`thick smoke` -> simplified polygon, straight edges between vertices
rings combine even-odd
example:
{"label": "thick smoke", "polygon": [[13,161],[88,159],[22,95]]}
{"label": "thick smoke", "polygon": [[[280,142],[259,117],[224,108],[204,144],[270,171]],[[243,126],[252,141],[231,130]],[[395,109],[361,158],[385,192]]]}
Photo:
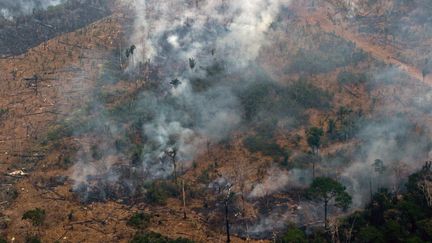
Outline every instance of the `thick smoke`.
{"label": "thick smoke", "polygon": [[[387,188],[395,192],[402,190],[408,176],[419,169],[430,156],[432,147],[430,137],[431,127],[428,121],[424,119],[429,114],[432,108],[428,101],[432,91],[426,84],[422,84],[397,68],[387,67],[373,72],[371,84],[383,92],[377,98],[383,103],[376,108],[374,118],[360,123],[361,128],[356,135],[360,145],[352,157],[354,163],[344,170],[341,176],[342,181],[346,184],[353,197],[353,208],[364,206],[370,199],[371,193],[375,193],[380,188]],[[374,164],[377,160],[381,160],[383,166],[380,170]]]}
{"label": "thick smoke", "polygon": [[[126,72],[133,73],[144,65],[158,69],[157,88],[142,91],[134,103],[134,108],[130,111],[142,115],[141,130],[145,141],[141,153],[142,163],[137,167],[146,179],[166,178],[172,174],[174,169],[169,153],[176,150],[177,169],[185,168],[208,141],[216,142],[226,137],[241,124],[242,116],[238,97],[234,92],[235,87],[246,85],[255,79],[229,80],[223,80],[223,74],[239,72],[253,66],[262,46],[266,44],[266,34],[282,6],[290,1],[277,1],[259,0],[244,2],[207,1],[168,1],[142,0],[131,2],[135,9],[136,18],[130,44],[136,47],[129,59],[129,66]],[[106,173],[113,166],[112,162],[97,168],[84,162],[76,164],[74,172],[78,184],[85,183],[85,178]],[[101,124],[110,124],[109,126],[121,131],[112,119],[102,118]],[[198,92],[194,88],[198,83],[204,87]]]}
{"label": "thick smoke", "polygon": [[268,177],[261,183],[256,185],[250,193],[249,196],[251,198],[258,198],[273,194],[273,193],[294,188],[303,188],[307,185],[312,181],[312,175],[310,170],[293,169],[288,171],[277,168],[272,167],[267,171]]}
{"label": "thick smoke", "polygon": [[17,16],[31,14],[34,10],[41,9],[45,9],[50,6],[55,6],[64,2],[66,0],[3,0],[1,1],[0,2],[0,16],[1,16],[7,19],[12,19]]}
{"label": "thick smoke", "polygon": [[[220,58],[236,67],[249,64],[255,60],[262,46],[266,41],[266,34],[282,6],[288,4],[290,0],[256,0],[244,2],[236,1],[219,1],[215,0],[205,1],[194,1],[188,0],[174,1],[138,0],[136,4],[136,16],[134,32],[132,36],[131,42],[137,45],[137,54],[135,58],[141,61],[156,61],[160,59],[173,59],[177,61],[183,61],[192,57],[197,58],[201,65],[213,61],[213,58]],[[168,70],[167,71],[172,73],[185,71],[183,70]]]}
{"label": "thick smoke", "polygon": [[[226,73],[239,73],[252,65],[258,56],[261,48],[267,43],[267,33],[282,6],[289,4],[288,0],[283,1],[257,0],[244,2],[238,1],[190,1],[186,0],[174,1],[139,0],[133,2],[136,14],[133,31],[129,45],[135,45],[136,49],[130,59],[128,71],[132,73],[143,64],[159,68],[158,85],[159,89],[142,91],[131,111],[146,115],[140,124],[145,141],[141,153],[141,161],[137,169],[148,179],[165,178],[173,174],[173,166],[166,154],[176,149],[178,164],[186,167],[209,140],[215,142],[227,137],[234,129],[240,126],[242,121],[240,104],[234,89],[239,85],[236,80],[218,80],[224,77],[213,76],[211,68],[216,67]],[[351,148],[346,152],[350,160],[342,165],[328,157],[317,166],[317,174],[340,179],[353,197],[353,209],[363,206],[369,201],[370,195],[380,187],[388,187],[394,190],[399,190],[404,178],[417,169],[430,152],[429,128],[424,121],[411,119],[411,115],[430,113],[429,101],[432,93],[424,91],[415,95],[406,108],[412,113],[399,114],[387,103],[377,108],[371,119],[358,121],[360,127],[354,136],[356,149]],[[248,198],[252,200],[292,188],[299,188],[303,189],[309,185],[312,178],[310,169],[295,169],[288,171],[270,168],[266,179],[253,187]],[[322,218],[320,205],[302,200],[295,209],[278,209],[268,217],[263,217],[260,222],[252,227],[251,232],[255,234],[284,226],[280,219],[303,223],[318,220]],[[108,181],[118,181],[121,177],[109,169],[116,163],[114,158],[108,157],[102,163],[89,165],[84,158],[74,168],[74,177],[78,184],[87,182],[88,176],[107,175]],[[395,68],[387,68],[377,71],[371,71],[371,86],[378,87],[403,83],[398,78],[407,78]],[[199,92],[194,91],[194,84],[198,80],[217,80],[207,85],[211,88],[205,88]],[[109,118],[103,117],[101,123],[120,134],[124,132]],[[377,159],[382,160],[385,168],[381,173],[377,171],[373,164]],[[359,3],[351,1],[350,12],[359,11]],[[405,101],[406,97],[396,93],[394,96]],[[106,152],[111,150],[110,144],[103,147]],[[425,130],[423,134],[415,131],[420,127]],[[188,62],[193,59],[194,66]]]}
{"label": "thick smoke", "polygon": [[[358,152],[358,156],[354,158],[356,162],[343,171],[341,175],[343,181],[347,186],[353,197],[353,208],[364,206],[370,199],[370,194],[375,192],[380,188],[388,188],[392,191],[397,191],[403,189],[403,184],[409,175],[420,168],[429,155],[430,147],[430,142],[428,137],[423,134],[416,134],[414,124],[405,117],[392,119],[392,121],[384,120],[377,122],[370,122],[361,130],[358,136],[362,141],[362,145]],[[374,164],[377,159],[383,161],[383,171],[380,171]]]}
{"label": "thick smoke", "polygon": [[[144,134],[158,145],[144,150],[144,166],[155,175],[162,173],[159,167],[156,172],[152,167],[155,153],[161,157],[169,147],[177,147],[179,154],[179,158],[190,161],[204,143],[204,138],[215,142],[226,136],[234,128],[240,124],[241,119],[237,96],[233,95],[232,87],[237,84],[219,84],[204,92],[196,93],[192,91],[191,80],[205,80],[209,74],[208,67],[218,67],[225,72],[237,72],[253,63],[257,57],[261,48],[266,42],[266,34],[282,6],[290,1],[279,1],[257,0],[244,2],[232,1],[195,1],[185,0],[172,2],[168,1],[142,0],[135,2],[136,16],[134,32],[130,41],[138,47],[132,58],[131,68],[138,62],[145,62],[162,66],[162,79],[165,83],[175,79],[180,81],[179,85],[174,85],[167,96],[172,97],[184,107],[190,107],[196,115],[191,118],[189,112],[179,111],[170,105],[158,103],[155,112],[156,117],[152,122],[144,125]],[[196,67],[186,65],[189,59],[194,59]],[[176,137],[175,145],[170,143],[172,137]],[[190,128],[186,123],[193,124]]]}
{"label": "thick smoke", "polygon": [[[135,2],[136,12],[135,27],[131,42],[137,45],[137,51],[133,58],[133,63],[144,62],[154,63],[162,69],[162,80],[166,82],[176,79],[180,81],[179,86],[175,85],[167,96],[173,98],[180,106],[189,107],[194,114],[192,118],[187,112],[177,110],[169,104],[161,103],[154,97],[156,118],[150,123],[144,125],[144,133],[158,144],[156,149],[152,148],[144,151],[144,167],[151,165],[156,153],[162,156],[165,150],[172,146],[177,147],[181,159],[189,161],[204,143],[204,139],[216,141],[224,137],[241,122],[238,100],[232,91],[231,84],[216,85],[204,92],[198,93],[192,91],[191,80],[196,79],[206,80],[208,73],[207,67],[220,65],[224,72],[237,71],[254,61],[257,57],[261,46],[265,44],[265,34],[277,13],[282,3],[278,1],[258,1],[238,2],[210,1],[192,1],[186,0],[173,2],[167,1],[142,1]],[[189,59],[193,59],[196,63],[196,67],[186,65]],[[170,143],[172,137],[176,137],[175,145]]]}

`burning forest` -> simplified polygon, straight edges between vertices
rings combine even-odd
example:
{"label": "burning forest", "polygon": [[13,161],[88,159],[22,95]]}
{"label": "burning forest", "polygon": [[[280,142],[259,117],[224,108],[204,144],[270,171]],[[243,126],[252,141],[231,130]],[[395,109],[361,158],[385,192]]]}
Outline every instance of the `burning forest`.
{"label": "burning forest", "polygon": [[6,1],[0,3],[0,115],[0,242],[354,242],[430,242],[432,238],[432,161],[431,79],[432,4],[425,0],[303,0],[253,0],[249,1],[197,0],[160,1],[154,0],[49,0]]}

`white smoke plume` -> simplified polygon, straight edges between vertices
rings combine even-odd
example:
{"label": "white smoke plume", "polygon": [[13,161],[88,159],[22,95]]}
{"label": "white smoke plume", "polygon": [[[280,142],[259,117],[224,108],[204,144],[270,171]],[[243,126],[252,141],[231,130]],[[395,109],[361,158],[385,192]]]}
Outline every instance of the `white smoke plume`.
{"label": "white smoke plume", "polygon": [[[364,121],[358,121],[361,128],[355,133],[356,148],[347,152],[349,160],[344,164],[339,164],[330,158],[324,159],[318,166],[317,172],[319,176],[326,176],[337,179],[346,187],[348,192],[352,197],[352,204],[349,213],[365,206],[370,202],[371,196],[381,188],[387,188],[393,192],[402,191],[409,175],[420,169],[424,162],[430,157],[432,148],[430,139],[431,126],[428,121],[421,118],[430,114],[431,108],[430,104],[431,88],[420,84],[412,84],[417,81],[409,78],[396,68],[389,68],[381,68],[377,71],[371,71],[371,84],[380,89],[384,89],[388,87],[395,92],[391,98],[403,100],[408,113],[401,113],[400,107],[389,101],[377,107],[372,119],[368,119]],[[298,225],[322,224],[323,212],[322,205],[301,199],[291,208],[281,209],[276,207],[267,215],[261,215],[260,220],[249,228],[249,233],[261,236],[262,232],[271,232],[285,227],[287,222],[292,222]],[[275,193],[286,191],[292,188],[307,188],[312,180],[311,169],[292,169],[287,171],[271,168],[266,178],[262,183],[255,185],[249,196],[251,200],[270,196]],[[378,159],[383,162],[382,171],[377,170],[373,163]],[[334,207],[330,207],[336,216],[342,213]],[[407,87],[406,90],[398,90],[397,86]],[[414,92],[414,95],[408,92]]]}
{"label": "white smoke plume", "polygon": [[[204,92],[193,92],[191,83],[192,79],[206,79],[207,75],[205,68],[223,62],[225,70],[237,71],[254,62],[266,40],[266,33],[281,7],[290,1],[279,1],[257,0],[245,2],[207,1],[192,1],[188,0],[174,1],[139,0],[130,3],[134,6],[136,18],[130,44],[136,46],[129,68],[130,73],[140,62],[158,66],[162,73],[158,80],[163,88],[162,92],[151,90],[143,91],[137,103],[140,108],[152,114],[152,119],[145,121],[142,126],[143,134],[146,140],[142,152],[142,169],[147,178],[164,178],[172,174],[173,166],[167,156],[167,151],[175,149],[180,167],[187,166],[196,154],[208,140],[216,142],[225,137],[242,121],[238,98],[233,93],[232,84],[218,83]],[[187,64],[190,57],[197,61],[197,67],[191,68]],[[77,171],[86,170],[85,166],[76,166]],[[87,170],[102,174],[104,170]],[[80,172],[75,174],[90,176],[87,173]],[[175,79],[178,83],[172,85],[168,84]]]}
{"label": "white smoke plume", "polygon": [[263,182],[256,185],[254,187],[250,193],[248,198],[258,198],[270,195],[277,192],[294,188],[303,188],[312,180],[312,176],[309,170],[293,169],[288,171],[279,169],[280,168],[271,167],[267,172],[268,175]]}
{"label": "white smoke plume", "polygon": [[[411,78],[396,68],[392,67],[382,69],[374,73],[370,82],[382,89],[392,90],[391,94],[385,94],[380,98],[387,101],[377,107],[374,115],[375,119],[365,122],[355,136],[360,142],[358,149],[352,156],[353,161],[341,174],[341,179],[353,197],[353,208],[361,207],[370,201],[371,193],[375,193],[379,188],[386,188],[395,192],[401,190],[409,175],[420,169],[424,162],[430,158],[432,148],[430,139],[431,125],[426,118],[430,113],[431,108],[429,100],[431,93],[431,88]],[[380,172],[376,170],[374,163],[377,159],[383,162],[384,170]]]}
{"label": "white smoke plume", "polygon": [[56,6],[66,1],[64,0],[2,0],[0,3],[0,16],[10,20],[19,15],[26,15],[31,14],[34,10],[41,9],[45,9],[50,6]]}
{"label": "white smoke plume", "polygon": [[[289,4],[290,0],[265,0],[237,1],[219,1],[215,0],[201,1],[182,0],[176,1],[138,0],[135,4],[136,14],[135,27],[131,40],[137,47],[137,59],[143,61],[161,58],[179,58],[183,60],[194,56],[200,62],[208,61],[209,53],[215,54],[220,58],[225,58],[233,64],[244,65],[255,60],[259,53],[261,47],[266,41],[266,33],[283,5]],[[167,56],[166,49],[171,49],[174,54]]]}
{"label": "white smoke plume", "polygon": [[[170,176],[173,171],[172,165],[166,157],[166,152],[173,148],[177,149],[178,163],[187,166],[198,152],[204,147],[207,140],[218,141],[225,137],[241,123],[241,117],[238,98],[234,93],[230,84],[220,83],[205,91],[197,93],[192,90],[191,79],[205,79],[207,74],[204,68],[223,61],[225,71],[238,71],[254,62],[263,46],[267,43],[267,32],[283,6],[289,4],[289,0],[218,1],[214,0],[202,1],[181,0],[175,1],[139,0],[131,2],[135,10],[134,28],[128,44],[137,46],[128,71],[132,71],[140,63],[148,63],[158,65],[162,77],[159,81],[164,88],[163,94],[151,90],[142,92],[138,99],[136,110],[145,109],[153,118],[143,122],[142,129],[145,141],[142,153],[141,169],[148,179],[164,178]],[[373,192],[384,186],[394,189],[400,185],[400,180],[418,168],[430,149],[427,139],[407,137],[412,131],[412,124],[405,116],[391,121],[373,122],[365,123],[356,135],[361,141],[359,150],[350,155],[351,161],[340,167],[340,171],[325,175],[339,178],[353,197],[353,208],[361,207],[368,202],[371,188]],[[306,188],[312,179],[310,169],[293,169],[288,171],[272,168],[268,172],[268,176],[262,183],[255,185],[248,198],[252,200],[292,188]],[[298,208],[273,213],[252,227],[250,232],[255,234],[284,226],[287,220],[303,223],[322,218],[316,205],[308,201],[301,201]],[[117,158],[105,157],[103,163],[90,164],[81,160],[74,168],[73,177],[78,184],[86,183],[88,176],[106,175],[116,163]],[[375,74],[372,82],[382,85],[388,78],[392,79],[401,75],[392,69]],[[382,159],[387,169],[383,174],[377,174],[372,165],[375,159]],[[417,97],[413,105],[424,106],[430,98],[430,92]],[[333,161],[325,161],[318,166],[324,171],[335,171]],[[108,173],[106,181],[115,181],[120,180],[116,173]],[[195,58],[198,67],[188,68],[188,58]],[[116,128],[115,122],[108,119],[102,123],[107,123]],[[174,86],[168,83],[175,79],[180,83]],[[401,138],[407,142],[401,144]]]}

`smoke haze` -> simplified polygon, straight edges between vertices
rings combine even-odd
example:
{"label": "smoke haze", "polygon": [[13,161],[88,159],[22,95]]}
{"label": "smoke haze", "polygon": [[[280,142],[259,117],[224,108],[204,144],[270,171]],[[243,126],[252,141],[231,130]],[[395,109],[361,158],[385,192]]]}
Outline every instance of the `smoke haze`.
{"label": "smoke haze", "polygon": [[[160,69],[156,79],[156,88],[142,91],[134,101],[130,112],[142,115],[139,125],[145,143],[139,150],[140,160],[133,170],[148,180],[172,177],[174,168],[167,153],[176,150],[178,166],[184,169],[189,167],[197,154],[203,150],[208,142],[218,142],[228,137],[232,132],[242,128],[244,120],[239,91],[257,83],[272,82],[260,80],[257,59],[263,47],[269,44],[269,32],[282,8],[289,5],[290,1],[255,0],[246,2],[236,1],[173,1],[139,0],[131,3],[135,10],[134,26],[128,45],[135,45],[136,49],[129,59],[126,73],[133,73],[143,65]],[[393,94],[378,95],[372,91],[371,96],[383,102],[374,107],[374,114],[356,121],[356,130],[353,135],[355,147],[341,152],[348,160],[341,161],[326,156],[318,165],[317,174],[339,179],[353,198],[352,210],[364,206],[370,199],[370,194],[383,187],[399,190],[407,176],[418,168],[431,153],[430,126],[421,119],[412,119],[413,115],[419,117],[425,113],[430,114],[430,90],[426,87],[419,87],[423,91],[409,95],[414,98],[406,99],[408,95],[396,90],[406,82],[418,82],[394,67],[385,66],[375,70],[367,70],[371,89],[393,90]],[[262,181],[254,184],[248,195],[248,200],[254,200],[283,191],[306,188],[312,180],[311,169],[299,168],[287,170],[271,167]],[[319,220],[322,216],[320,205],[300,200],[296,210],[277,209],[273,212],[260,218],[258,223],[252,226],[251,233],[258,234],[286,226],[280,220],[301,223]],[[74,167],[73,178],[77,187],[88,183],[88,178],[99,176],[110,182],[117,182],[125,179],[111,168],[127,159],[124,154],[121,159],[107,156],[97,163],[89,164],[89,148],[78,153],[78,162]],[[119,137],[125,132],[115,119],[103,115],[97,122],[99,127],[107,126],[111,137]],[[353,20],[363,7],[361,1],[349,1],[347,16]],[[98,146],[109,155],[115,151],[111,143],[103,143]],[[378,159],[382,160],[385,168],[384,172],[378,173],[372,164]],[[97,108],[106,109],[103,105],[98,103]],[[404,103],[405,107],[394,106],[399,103]],[[400,23],[400,29],[407,28]]]}
{"label": "smoke haze", "polygon": [[34,10],[41,9],[45,9],[50,6],[55,6],[64,2],[66,0],[2,0],[0,3],[0,15],[7,19],[12,19],[16,16],[20,15],[24,15],[31,14]]}

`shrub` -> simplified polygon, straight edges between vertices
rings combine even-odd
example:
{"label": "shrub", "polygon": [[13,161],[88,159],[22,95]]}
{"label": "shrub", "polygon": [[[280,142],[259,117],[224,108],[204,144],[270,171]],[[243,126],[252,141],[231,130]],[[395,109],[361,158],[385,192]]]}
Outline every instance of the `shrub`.
{"label": "shrub", "polygon": [[332,98],[331,94],[315,86],[307,80],[300,79],[287,86],[283,86],[271,81],[265,81],[253,84],[242,90],[238,94],[239,99],[241,104],[245,121],[261,124],[262,123],[267,123],[266,126],[271,124],[275,127],[279,119],[289,119],[296,125],[301,123],[306,120],[304,110],[312,108],[326,110],[330,108],[330,102]]}
{"label": "shrub", "polygon": [[152,186],[147,190],[146,195],[145,201],[150,204],[159,204],[164,205],[166,204],[167,196],[165,193],[154,186]]}
{"label": "shrub", "polygon": [[432,239],[432,219],[426,219],[418,221],[418,225],[420,233],[426,238]]}
{"label": "shrub", "polygon": [[91,154],[92,158],[96,160],[100,160],[103,156],[102,152],[101,151],[98,147],[97,145],[92,145],[90,149]]}
{"label": "shrub", "polygon": [[114,143],[114,145],[116,149],[117,152],[123,152],[128,146],[128,141],[127,143],[126,139],[116,139]]}
{"label": "shrub", "polygon": [[9,111],[8,109],[0,108],[0,119],[7,115]]}
{"label": "shrub", "polygon": [[313,153],[316,153],[319,148],[321,145],[321,138],[324,134],[324,132],[322,128],[314,127],[312,127],[306,130],[307,140],[308,145],[311,147]]}
{"label": "shrub", "polygon": [[63,157],[61,161],[61,164],[66,167],[67,167],[72,164],[72,160],[71,157],[66,155],[66,156]]}
{"label": "shrub", "polygon": [[72,135],[73,134],[73,130],[71,128],[64,125],[56,125],[58,126],[51,127],[48,132],[46,136],[46,139],[49,141],[56,141],[64,137],[67,137]]}
{"label": "shrub", "polygon": [[286,149],[283,148],[274,142],[271,137],[259,136],[251,136],[244,139],[243,143],[246,148],[252,153],[261,152],[263,155],[272,157],[275,161],[286,163],[290,155],[290,152]]}
{"label": "shrub", "polygon": [[165,192],[168,197],[178,197],[180,194],[179,188],[176,184],[171,181],[161,181],[158,185],[159,188]]}
{"label": "shrub", "polygon": [[337,78],[338,83],[342,85],[347,84],[356,84],[354,85],[360,84],[366,81],[367,81],[367,76],[364,74],[358,74],[350,72],[344,71],[340,73],[339,74]]}
{"label": "shrub", "polygon": [[330,102],[333,96],[328,92],[320,88],[315,86],[308,81],[303,79],[299,79],[299,80],[295,82],[290,86],[288,91],[286,97],[290,97],[295,100],[296,103],[307,109],[313,108],[320,109],[326,109],[330,108]]}
{"label": "shrub", "polygon": [[319,163],[321,159],[319,155],[314,154],[310,152],[306,153],[300,153],[292,158],[290,162],[291,162],[291,167],[293,168],[297,168],[304,169],[309,168],[311,164],[315,163]]}
{"label": "shrub", "polygon": [[163,205],[165,205],[168,197],[176,197],[180,194],[179,193],[178,189],[175,184],[165,181],[161,181],[163,182],[153,182],[148,188],[146,193],[146,197],[145,201],[150,204]]}
{"label": "shrub", "polygon": [[41,243],[41,239],[40,241],[39,237],[35,236],[27,236],[25,240],[25,243]]}
{"label": "shrub", "polygon": [[22,217],[23,220],[30,220],[34,226],[39,226],[43,224],[45,217],[45,210],[39,208],[35,208],[35,209],[25,212]]}
{"label": "shrub", "polygon": [[129,149],[130,159],[131,163],[134,165],[138,165],[142,163],[143,146],[138,145],[134,145]]}
{"label": "shrub", "polygon": [[127,225],[133,227],[137,229],[143,229],[147,228],[150,222],[151,217],[152,216],[143,212],[139,212],[141,213],[135,213],[134,216],[133,214],[129,220],[128,219]]}
{"label": "shrub", "polygon": [[359,237],[361,240],[361,242],[369,243],[376,242],[385,242],[383,234],[376,228],[372,226],[368,226],[361,228],[359,232]]}
{"label": "shrub", "polygon": [[135,235],[131,241],[131,243],[193,243],[194,241],[187,239],[183,238],[171,239],[158,233],[152,232],[149,232],[145,233],[139,233]]}
{"label": "shrub", "polygon": [[210,170],[211,169],[207,168],[205,169],[204,169],[198,177],[198,181],[204,184],[206,184],[210,183],[211,180],[210,175]]}
{"label": "shrub", "polygon": [[293,226],[291,226],[284,235],[279,242],[282,243],[289,243],[293,242],[300,243],[306,243],[307,241],[305,235],[305,233],[299,229]]}

